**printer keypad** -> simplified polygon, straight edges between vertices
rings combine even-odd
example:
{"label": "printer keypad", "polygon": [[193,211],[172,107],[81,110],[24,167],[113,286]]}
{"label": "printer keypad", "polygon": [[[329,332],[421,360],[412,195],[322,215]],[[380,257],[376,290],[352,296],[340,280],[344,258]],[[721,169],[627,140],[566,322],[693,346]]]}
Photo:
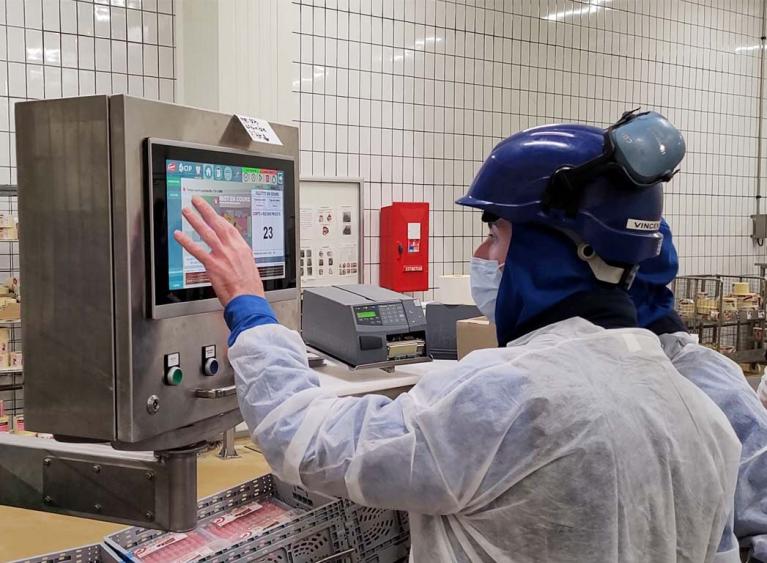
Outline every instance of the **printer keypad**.
{"label": "printer keypad", "polygon": [[408,324],[404,309],[401,304],[388,304],[384,305],[359,306],[355,307],[355,319],[358,325],[369,326],[387,326],[398,325],[400,326]]}
{"label": "printer keypad", "polygon": [[381,316],[383,325],[395,325],[408,324],[402,306],[398,304],[392,305],[384,305],[380,307]]}

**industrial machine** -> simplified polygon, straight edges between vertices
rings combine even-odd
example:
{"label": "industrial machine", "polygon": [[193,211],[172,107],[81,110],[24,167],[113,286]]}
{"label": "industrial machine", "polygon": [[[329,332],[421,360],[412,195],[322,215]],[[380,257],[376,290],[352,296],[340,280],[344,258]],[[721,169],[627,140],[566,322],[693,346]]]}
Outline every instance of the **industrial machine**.
{"label": "industrial machine", "polygon": [[447,304],[435,302],[426,304],[425,311],[427,323],[427,353],[434,359],[458,360],[457,348],[457,321],[481,316],[482,314],[475,305],[459,304]]}
{"label": "industrial machine", "polygon": [[[298,163],[298,130],[294,127],[125,96],[96,96],[20,103],[16,105],[21,255],[21,275],[24,280],[25,412],[28,430],[53,434],[59,442],[9,436],[0,442],[0,503],[174,530],[191,529],[196,521],[196,450],[242,420],[235,397],[234,372],[226,359],[228,330],[202,265],[176,243],[172,232],[182,230],[196,236],[180,213],[198,195],[213,205],[251,244],[270,299],[282,324],[299,328],[296,224]],[[253,126],[269,134],[253,135]]]}
{"label": "industrial machine", "polygon": [[429,203],[396,202],[381,209],[380,222],[380,286],[396,291],[425,291],[429,289]]}
{"label": "industrial machine", "polygon": [[305,289],[303,295],[302,324],[302,335],[307,345],[334,359],[339,360],[354,369],[373,368],[391,369],[398,365],[432,361],[425,351],[426,329],[426,320],[419,302],[411,297],[372,285],[353,284]]}

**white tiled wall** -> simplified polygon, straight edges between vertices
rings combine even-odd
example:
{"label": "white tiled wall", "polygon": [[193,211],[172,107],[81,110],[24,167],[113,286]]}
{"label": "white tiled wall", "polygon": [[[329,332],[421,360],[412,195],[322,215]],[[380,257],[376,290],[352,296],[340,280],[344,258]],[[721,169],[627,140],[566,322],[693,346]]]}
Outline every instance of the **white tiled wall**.
{"label": "white tiled wall", "polygon": [[317,176],[362,176],[367,181],[365,199],[366,281],[378,281],[378,208],[393,201],[429,201],[432,211],[432,286],[439,274],[461,272],[483,232],[476,213],[458,208],[452,202],[464,192],[481,162],[497,141],[522,128],[555,121],[577,121],[607,126],[626,109],[638,106],[660,110],[685,132],[689,148],[682,172],[668,188],[666,214],[676,232],[684,272],[752,272],[752,263],[766,251],[750,242],[748,216],[755,211],[759,57],[761,3],[757,0],[680,0],[657,2],[634,0],[543,1],[521,0],[317,0],[294,2],[300,11],[297,34],[300,46],[293,84],[300,100],[302,174]]}
{"label": "white tiled wall", "polygon": [[15,183],[14,103],[20,100],[62,97],[103,93],[122,93],[169,101],[174,101],[174,0],[0,0],[0,184]]}
{"label": "white tiled wall", "polygon": [[[174,48],[174,0],[5,0],[0,0],[0,184],[16,183],[14,104],[23,100],[95,94],[125,93],[173,102],[175,89]],[[18,241],[0,243],[0,283],[4,283],[8,276],[19,276]],[[19,414],[23,408],[23,391],[3,391],[0,395],[8,414]],[[16,197],[0,196],[0,212],[16,213]],[[14,385],[21,382],[21,374],[0,374],[0,385]],[[11,330],[12,349],[21,350],[21,329],[17,327]]]}

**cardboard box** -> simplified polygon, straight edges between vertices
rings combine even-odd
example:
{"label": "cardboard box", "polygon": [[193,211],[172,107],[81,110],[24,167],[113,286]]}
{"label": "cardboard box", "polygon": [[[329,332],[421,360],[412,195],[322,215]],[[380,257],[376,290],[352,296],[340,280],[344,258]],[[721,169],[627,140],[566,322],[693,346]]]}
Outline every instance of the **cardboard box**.
{"label": "cardboard box", "polygon": [[496,328],[485,316],[457,321],[456,326],[458,359],[461,359],[471,352],[481,349],[494,348],[498,347],[496,332]]}
{"label": "cardboard box", "polygon": [[[21,319],[20,304],[14,300],[0,306],[0,321],[13,321]],[[0,300],[5,298],[0,298]]]}

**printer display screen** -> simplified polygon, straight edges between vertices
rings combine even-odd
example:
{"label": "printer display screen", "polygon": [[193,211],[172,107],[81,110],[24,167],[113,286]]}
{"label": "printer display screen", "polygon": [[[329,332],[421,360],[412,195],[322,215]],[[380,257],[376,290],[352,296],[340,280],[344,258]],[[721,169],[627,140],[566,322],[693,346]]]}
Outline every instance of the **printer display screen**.
{"label": "printer display screen", "polygon": [[358,325],[373,326],[407,325],[407,319],[405,315],[404,306],[400,303],[393,303],[389,304],[364,305],[354,307],[355,316]]}
{"label": "printer display screen", "polygon": [[363,319],[377,318],[378,317],[378,313],[376,311],[372,310],[368,310],[366,311],[361,311],[357,312],[357,318],[362,320]]}

